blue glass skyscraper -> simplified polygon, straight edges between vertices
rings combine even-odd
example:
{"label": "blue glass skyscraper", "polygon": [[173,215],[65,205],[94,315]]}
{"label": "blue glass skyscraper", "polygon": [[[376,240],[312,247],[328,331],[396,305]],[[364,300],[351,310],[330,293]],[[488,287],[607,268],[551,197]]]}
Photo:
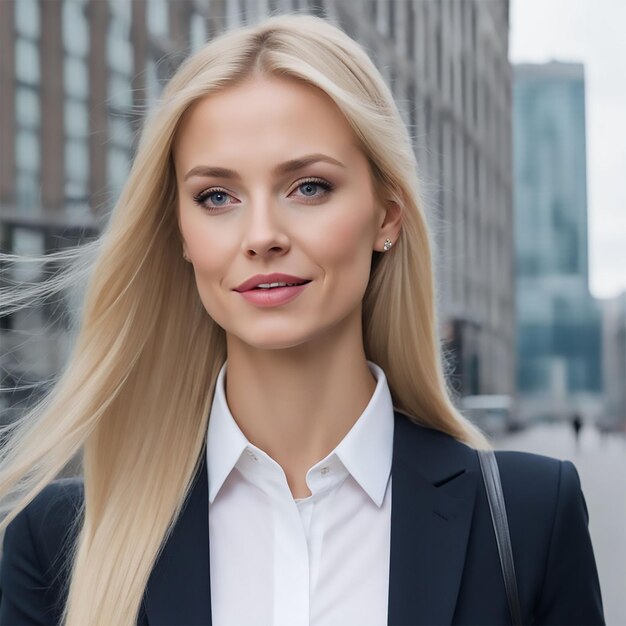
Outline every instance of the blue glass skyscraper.
{"label": "blue glass skyscraper", "polygon": [[515,225],[518,373],[518,389],[522,395],[533,395],[543,398],[546,413],[573,411],[579,395],[600,393],[601,387],[601,342],[599,310],[588,289],[588,246],[585,101],[584,67],[580,64],[554,62],[541,65],[522,64],[514,67],[514,221]]}

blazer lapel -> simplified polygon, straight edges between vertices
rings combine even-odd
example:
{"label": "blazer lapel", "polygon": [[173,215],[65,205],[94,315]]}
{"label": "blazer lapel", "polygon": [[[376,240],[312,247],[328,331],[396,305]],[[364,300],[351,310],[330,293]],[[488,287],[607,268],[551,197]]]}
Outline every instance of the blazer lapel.
{"label": "blazer lapel", "polygon": [[202,455],[202,460],[183,509],[151,573],[144,596],[144,608],[149,626],[195,625],[211,626],[210,569],[208,518],[208,481],[205,449]]}
{"label": "blazer lapel", "polygon": [[402,414],[395,411],[394,448],[392,465],[391,532],[388,619],[389,625],[451,624],[463,570],[475,498],[478,475],[474,451],[445,434],[415,424]]}

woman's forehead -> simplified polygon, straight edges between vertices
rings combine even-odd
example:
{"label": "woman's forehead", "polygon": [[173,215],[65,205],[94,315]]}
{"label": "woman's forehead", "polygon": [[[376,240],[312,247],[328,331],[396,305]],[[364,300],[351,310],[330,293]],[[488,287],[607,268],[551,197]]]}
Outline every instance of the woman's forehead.
{"label": "woman's forehead", "polygon": [[257,161],[260,157],[279,162],[305,154],[318,153],[326,154],[340,161],[349,161],[359,157],[360,151],[353,131],[343,114],[331,99],[318,88],[293,79],[272,77],[256,78],[228,87],[200,99],[189,108],[181,122],[173,150],[181,167],[194,166],[199,158],[235,162],[249,155]]}

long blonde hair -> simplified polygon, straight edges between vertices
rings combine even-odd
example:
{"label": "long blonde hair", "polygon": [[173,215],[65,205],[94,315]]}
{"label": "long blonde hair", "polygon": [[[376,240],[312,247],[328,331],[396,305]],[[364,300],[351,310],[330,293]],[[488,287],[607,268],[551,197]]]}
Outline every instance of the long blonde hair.
{"label": "long blonde hair", "polygon": [[[221,34],[188,58],[171,78],[154,110],[147,117],[128,179],[98,240],[48,256],[66,269],[52,279],[22,291],[4,288],[0,313],[13,311],[88,278],[75,339],[68,361],[51,390],[14,423],[3,428],[4,445],[0,452],[0,497],[9,510],[0,531],[52,480],[75,455],[82,453],[84,488],[84,517],[72,557],[71,578],[62,622],[67,626],[102,624],[135,625],[145,587],[161,546],[174,525],[202,456],[216,377],[226,357],[225,334],[202,307],[191,266],[182,259],[177,217],[177,195],[171,149],[182,114],[198,99],[243,79],[253,72],[293,77],[321,88],[343,111],[369,160],[379,199],[393,199],[402,206],[402,231],[390,252],[374,252],[370,281],[362,304],[365,354],[385,370],[396,409],[415,422],[439,430],[474,447],[489,447],[488,439],[455,408],[445,375],[446,365],[438,330],[430,235],[420,199],[416,162],[410,138],[387,85],[362,47],[330,22],[313,16],[283,14]],[[19,259],[5,253],[0,260],[9,263]],[[10,508],[5,503],[18,493]]]}

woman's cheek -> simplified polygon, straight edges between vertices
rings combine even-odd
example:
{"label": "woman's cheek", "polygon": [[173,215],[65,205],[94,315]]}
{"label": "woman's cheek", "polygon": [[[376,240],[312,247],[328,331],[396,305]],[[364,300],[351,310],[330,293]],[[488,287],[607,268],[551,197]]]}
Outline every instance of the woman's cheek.
{"label": "woman's cheek", "polygon": [[[355,209],[355,213],[347,218],[336,222],[325,238],[326,242],[327,254],[333,257],[343,265],[345,264],[358,263],[365,251],[366,256],[371,256],[371,225],[369,221],[365,220],[357,214],[358,209]],[[355,219],[356,214],[360,219]]]}

